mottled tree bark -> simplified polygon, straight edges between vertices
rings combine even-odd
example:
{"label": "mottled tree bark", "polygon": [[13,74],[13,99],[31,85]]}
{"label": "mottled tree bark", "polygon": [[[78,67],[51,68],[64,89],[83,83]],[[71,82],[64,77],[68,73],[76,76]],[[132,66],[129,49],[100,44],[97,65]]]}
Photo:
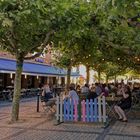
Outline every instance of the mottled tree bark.
{"label": "mottled tree bark", "polygon": [[108,84],[108,81],[109,77],[110,76],[106,75],[106,84]]}
{"label": "mottled tree bark", "polygon": [[17,58],[16,67],[16,72],[14,84],[14,93],[13,98],[12,109],[11,120],[12,122],[16,122],[19,118],[19,106],[20,102],[21,88],[21,77],[23,66],[23,58]]}
{"label": "mottled tree bark", "polygon": [[71,66],[69,66],[67,70],[67,78],[66,91],[70,90],[69,89],[70,84],[71,72]]}
{"label": "mottled tree bark", "polygon": [[98,81],[100,84],[101,80],[101,73],[99,68],[98,73]]}
{"label": "mottled tree bark", "polygon": [[114,83],[117,83],[117,75],[115,75],[114,78]]}

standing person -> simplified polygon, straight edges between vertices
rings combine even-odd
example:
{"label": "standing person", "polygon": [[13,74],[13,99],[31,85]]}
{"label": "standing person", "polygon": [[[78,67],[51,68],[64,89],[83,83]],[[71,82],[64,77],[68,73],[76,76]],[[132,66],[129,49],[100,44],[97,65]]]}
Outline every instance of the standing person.
{"label": "standing person", "polygon": [[122,100],[116,105],[114,107],[115,111],[118,115],[119,116],[119,120],[122,120],[123,122],[127,122],[127,118],[125,112],[124,111],[125,109],[129,109],[131,107],[131,103],[132,101],[130,88],[127,86],[124,87],[123,85],[122,90],[123,91],[121,91],[123,96]]}
{"label": "standing person", "polygon": [[79,101],[77,100],[79,100],[79,96],[77,94],[75,89],[75,85],[73,84],[71,84],[69,88],[70,89],[68,97],[73,100]]}

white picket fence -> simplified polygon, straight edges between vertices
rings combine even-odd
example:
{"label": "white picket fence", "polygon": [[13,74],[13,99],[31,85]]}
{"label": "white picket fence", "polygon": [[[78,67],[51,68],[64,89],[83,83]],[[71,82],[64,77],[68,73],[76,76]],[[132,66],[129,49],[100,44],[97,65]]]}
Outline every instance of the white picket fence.
{"label": "white picket fence", "polygon": [[57,121],[62,122],[70,121],[73,122],[81,121],[82,122],[101,122],[105,123],[107,121],[106,108],[106,104],[105,97],[100,97],[93,100],[85,100],[79,101],[73,100],[75,101],[68,99],[63,99],[57,96],[57,100],[56,103],[57,107],[56,112],[56,117]]}

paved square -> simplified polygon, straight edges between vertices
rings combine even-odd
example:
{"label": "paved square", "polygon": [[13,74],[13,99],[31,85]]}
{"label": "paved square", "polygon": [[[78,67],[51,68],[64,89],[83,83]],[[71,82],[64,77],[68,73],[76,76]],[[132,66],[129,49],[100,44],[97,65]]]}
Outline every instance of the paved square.
{"label": "paved square", "polygon": [[106,128],[107,129],[102,128],[100,124],[91,124],[67,123],[63,123],[59,125],[54,125],[55,121],[54,120],[53,114],[47,114],[49,115],[44,114],[42,109],[40,105],[40,111],[38,114],[36,111],[36,99],[32,98],[34,99],[25,102],[21,102],[20,111],[20,118],[19,122],[13,124],[9,124],[10,114],[11,110],[11,106],[10,104],[2,106],[0,109],[0,140],[75,140],[107,140],[140,140],[140,119],[130,119],[128,123],[124,123],[116,121],[110,124],[110,126]]}

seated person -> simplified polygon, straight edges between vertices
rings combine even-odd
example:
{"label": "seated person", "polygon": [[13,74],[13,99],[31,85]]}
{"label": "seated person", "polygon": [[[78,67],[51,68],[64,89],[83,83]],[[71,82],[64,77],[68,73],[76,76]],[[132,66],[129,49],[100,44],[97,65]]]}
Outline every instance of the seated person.
{"label": "seated person", "polygon": [[98,96],[102,93],[102,91],[101,87],[99,83],[95,83],[95,91]]}
{"label": "seated person", "polygon": [[116,92],[117,96],[123,95],[122,94],[122,85],[120,84],[118,84],[117,89],[117,94]]}
{"label": "seated person", "polygon": [[98,96],[95,91],[95,87],[92,87],[90,90],[89,94],[87,98],[90,100],[90,99],[94,99],[93,100]]}
{"label": "seated person", "polygon": [[89,91],[89,87],[88,84],[85,84],[81,89],[81,94],[85,95],[87,99],[87,97],[88,96],[90,89]]}
{"label": "seated person", "polygon": [[93,83],[90,88],[90,91],[95,89],[95,85]]}
{"label": "seated person", "polygon": [[115,111],[118,115],[119,116],[119,120],[122,120],[123,122],[127,122],[127,118],[124,111],[125,109],[129,109],[131,106],[132,99],[131,96],[130,88],[127,86],[123,86],[121,90],[123,97],[119,103],[118,104],[114,106]]}
{"label": "seated person", "polygon": [[109,94],[108,88],[107,88],[106,84],[102,84],[102,89],[101,87],[102,91],[100,95],[101,96],[105,96],[106,98]]}
{"label": "seated person", "polygon": [[48,83],[46,83],[43,88],[43,89],[45,92],[46,93],[50,93],[51,92],[50,87]]}
{"label": "seated person", "polygon": [[43,90],[41,94],[41,100],[43,103],[43,105],[54,107],[52,106],[55,105],[55,100],[51,100],[49,99],[53,99],[52,93],[50,91],[48,85],[46,87],[46,84],[43,88]]}

